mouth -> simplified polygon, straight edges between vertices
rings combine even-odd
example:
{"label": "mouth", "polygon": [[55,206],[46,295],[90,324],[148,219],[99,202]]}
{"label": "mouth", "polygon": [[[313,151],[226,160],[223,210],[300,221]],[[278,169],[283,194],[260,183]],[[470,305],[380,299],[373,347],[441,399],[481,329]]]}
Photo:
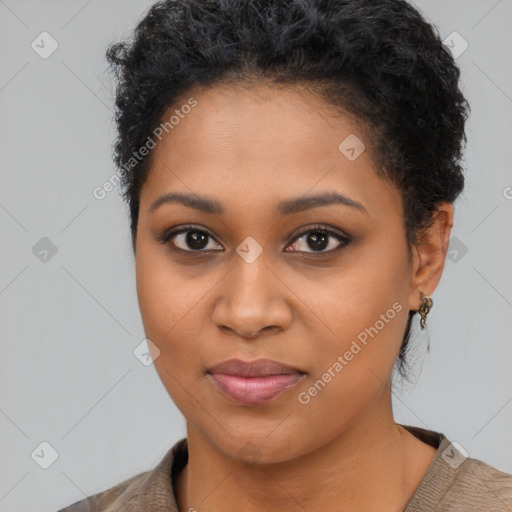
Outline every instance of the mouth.
{"label": "mouth", "polygon": [[237,359],[233,359],[221,363],[208,369],[207,374],[210,379],[221,392],[237,402],[245,404],[253,404],[264,403],[276,398],[293,387],[305,377],[306,373],[298,369],[270,359],[259,359],[251,362],[247,362]]}

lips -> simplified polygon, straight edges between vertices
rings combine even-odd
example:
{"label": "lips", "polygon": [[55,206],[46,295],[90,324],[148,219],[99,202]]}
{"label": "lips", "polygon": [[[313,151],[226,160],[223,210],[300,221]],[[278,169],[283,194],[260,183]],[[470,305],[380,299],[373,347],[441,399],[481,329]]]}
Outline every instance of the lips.
{"label": "lips", "polygon": [[274,375],[288,375],[296,373],[305,373],[298,369],[271,359],[259,359],[251,362],[247,362],[237,359],[232,359],[220,363],[212,367],[207,370],[208,373],[220,373],[228,375],[234,375],[244,377],[258,377]]}
{"label": "lips", "polygon": [[221,392],[237,402],[245,404],[254,404],[263,403],[276,398],[297,384],[305,376],[305,372],[291,366],[269,359],[260,359],[248,362],[237,359],[232,359],[213,366],[207,370],[207,375]]}

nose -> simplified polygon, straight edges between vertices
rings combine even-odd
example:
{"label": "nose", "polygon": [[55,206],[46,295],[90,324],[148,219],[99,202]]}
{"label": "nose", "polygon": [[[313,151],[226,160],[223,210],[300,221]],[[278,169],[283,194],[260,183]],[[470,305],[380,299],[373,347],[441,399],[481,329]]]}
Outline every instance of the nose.
{"label": "nose", "polygon": [[234,262],[234,267],[222,281],[221,285],[215,288],[218,294],[211,318],[215,325],[222,331],[234,334],[242,338],[251,340],[270,333],[274,334],[288,328],[291,322],[292,315],[286,294],[291,292],[267,265],[265,258],[261,257],[249,264],[241,258]]}

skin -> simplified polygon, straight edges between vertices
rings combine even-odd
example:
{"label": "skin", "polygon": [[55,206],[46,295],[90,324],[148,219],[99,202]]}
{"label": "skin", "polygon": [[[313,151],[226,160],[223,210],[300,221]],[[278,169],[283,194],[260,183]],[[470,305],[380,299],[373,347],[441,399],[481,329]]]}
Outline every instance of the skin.
{"label": "skin", "polygon": [[[453,217],[452,204],[442,203],[431,229],[408,257],[400,192],[376,175],[369,149],[350,162],[337,147],[351,133],[365,141],[363,126],[347,115],[327,116],[323,100],[295,86],[277,88],[262,84],[249,89],[231,85],[188,91],[199,103],[153,149],[151,171],[141,193],[136,245],[136,271],[137,291],[145,332],[161,353],[153,350],[155,367],[167,391],[186,419],[190,461],[174,483],[180,511],[208,512],[230,510],[258,511],[401,510],[412,496],[437,451],[397,425],[392,415],[390,381],[410,310],[420,308],[420,291],[430,296],[441,278]],[[224,396],[205,374],[208,367],[230,358],[252,360],[267,357],[299,368],[307,374],[299,384],[270,402],[245,406]],[[358,334],[374,324],[396,301],[403,307],[308,404],[299,403],[298,394],[307,390],[348,350]],[[343,204],[327,205],[282,216],[275,209],[281,201],[333,190],[363,204],[367,213]],[[165,203],[150,213],[150,204],[167,192],[192,193],[219,201],[225,213],[208,213],[177,203]],[[209,232],[200,255],[186,241],[186,234],[177,235],[165,244],[158,240],[167,230],[188,224]],[[348,246],[330,236],[328,246],[318,251],[308,240],[308,228],[316,224],[351,235]],[[264,250],[254,262],[248,264],[235,250],[250,235]],[[243,457],[251,442],[258,459],[249,464]],[[190,252],[172,251],[173,246]]]}

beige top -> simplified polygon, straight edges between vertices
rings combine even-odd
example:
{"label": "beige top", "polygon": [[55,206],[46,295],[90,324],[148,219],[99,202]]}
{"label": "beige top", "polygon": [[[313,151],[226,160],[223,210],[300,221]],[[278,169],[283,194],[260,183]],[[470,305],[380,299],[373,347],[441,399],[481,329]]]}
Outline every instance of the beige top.
{"label": "beige top", "polygon": [[[444,434],[411,426],[400,425],[418,438],[436,448],[437,453],[421,482],[403,512],[512,512],[512,475],[500,471],[478,460],[467,457],[461,448],[447,440]],[[187,438],[183,438],[173,445],[154,469],[132,477],[108,489],[98,493],[58,511],[64,512],[179,512],[172,482],[188,462],[188,451]]]}

